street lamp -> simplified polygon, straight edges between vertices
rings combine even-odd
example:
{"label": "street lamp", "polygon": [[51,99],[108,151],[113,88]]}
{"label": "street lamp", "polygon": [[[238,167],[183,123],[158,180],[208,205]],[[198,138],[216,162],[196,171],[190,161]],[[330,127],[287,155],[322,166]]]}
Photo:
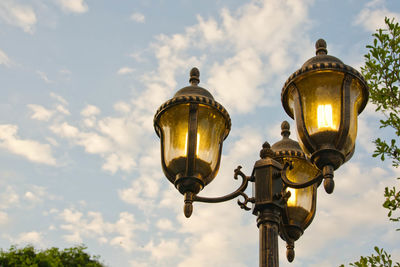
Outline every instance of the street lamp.
{"label": "street lamp", "polygon": [[[184,196],[184,215],[190,217],[193,210],[193,202],[206,202],[213,203],[227,201],[242,195],[243,201],[237,200],[242,209],[251,210],[248,204],[253,203],[252,212],[257,218],[260,241],[260,266],[275,267],[279,265],[278,250],[278,234],[287,244],[287,259],[291,262],[294,258],[294,242],[298,240],[315,216],[317,193],[317,188],[323,180],[326,193],[332,193],[334,187],[333,172],[353,156],[357,131],[357,117],[365,107],[368,100],[368,88],[362,75],[351,67],[344,64],[338,59],[327,54],[325,41],[321,39],[316,42],[316,56],[310,59],[297,71],[289,77],[282,90],[282,104],[288,115],[295,120],[299,143],[289,138],[290,134],[289,123],[284,121],[281,126],[282,140],[270,146],[268,142],[264,143],[260,152],[260,159],[256,161],[251,175],[247,176],[242,172],[240,165],[234,172],[234,178],[242,177],[242,182],[238,189],[227,195],[215,199],[196,195],[214,179],[218,171],[221,157],[223,140],[228,136],[231,125],[229,114],[223,106],[219,104],[207,90],[198,86],[200,74],[197,68],[193,68],[190,73],[190,85],[180,90],[157,110],[154,119],[155,130],[161,141],[161,156],[162,168],[166,176]],[[253,196],[249,197],[245,192],[249,182],[253,183]]]}

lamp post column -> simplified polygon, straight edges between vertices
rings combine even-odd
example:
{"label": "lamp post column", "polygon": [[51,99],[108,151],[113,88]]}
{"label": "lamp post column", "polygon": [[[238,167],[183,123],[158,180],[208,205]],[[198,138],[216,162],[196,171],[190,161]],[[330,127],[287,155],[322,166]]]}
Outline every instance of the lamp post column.
{"label": "lamp post column", "polygon": [[268,142],[264,142],[263,148],[260,152],[261,159],[256,162],[253,170],[252,177],[254,177],[254,205],[253,214],[257,216],[257,225],[259,229],[259,267],[279,267],[278,244],[278,238],[280,218],[280,214],[283,207],[282,202],[282,193],[283,185],[280,176],[280,172],[282,169],[282,165],[273,158],[275,154],[272,150]]}
{"label": "lamp post column", "polygon": [[279,267],[278,242],[278,233],[279,223],[280,217],[278,209],[273,208],[264,210],[259,214],[257,219],[257,223],[259,230],[259,267]]}

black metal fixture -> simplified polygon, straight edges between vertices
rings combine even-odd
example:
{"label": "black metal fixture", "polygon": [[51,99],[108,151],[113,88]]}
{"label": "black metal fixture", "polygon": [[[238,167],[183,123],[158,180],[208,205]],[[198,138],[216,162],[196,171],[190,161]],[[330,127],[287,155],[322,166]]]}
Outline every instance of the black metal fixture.
{"label": "black metal fixture", "polygon": [[[335,57],[327,55],[326,42],[321,39],[316,42],[316,56],[310,59],[297,71],[290,76],[282,90],[282,103],[285,110],[290,117],[295,119],[299,143],[289,138],[290,132],[288,121],[284,121],[281,126],[282,140],[270,146],[268,142],[264,143],[260,152],[260,159],[256,161],[251,175],[247,176],[242,172],[240,165],[234,172],[234,178],[242,177],[242,183],[236,191],[222,197],[212,198],[198,196],[199,192],[214,179],[218,171],[221,157],[223,140],[229,135],[231,120],[225,108],[217,102],[207,90],[198,86],[200,74],[197,68],[193,68],[190,73],[190,85],[180,90],[157,110],[154,120],[154,127],[161,141],[161,156],[162,168],[166,176],[184,196],[184,215],[190,217],[193,210],[193,202],[206,202],[213,203],[226,201],[241,196],[244,201],[238,200],[238,204],[242,209],[249,210],[257,217],[260,241],[260,266],[275,267],[279,265],[278,250],[278,234],[287,244],[287,259],[291,262],[294,258],[294,244],[313,220],[316,210],[317,188],[323,180],[326,193],[332,193],[334,187],[333,172],[353,156],[357,131],[357,117],[366,106],[368,99],[368,88],[361,74]],[[254,195],[250,198],[245,192],[249,182],[253,183]],[[253,203],[252,209],[247,205]]]}

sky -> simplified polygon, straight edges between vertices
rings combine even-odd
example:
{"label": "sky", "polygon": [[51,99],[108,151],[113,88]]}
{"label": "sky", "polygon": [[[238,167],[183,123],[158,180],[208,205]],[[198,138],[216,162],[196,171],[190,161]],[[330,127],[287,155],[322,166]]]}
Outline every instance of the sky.
{"label": "sky", "polygon": [[[285,80],[309,58],[315,55],[314,41],[324,37],[328,45],[328,52],[359,71],[375,30],[384,26],[384,16],[400,19],[400,2],[396,0],[252,0],[176,1],[155,0],[108,1],[103,0],[0,0],[0,248],[7,249],[13,244],[20,246],[31,244],[38,248],[58,247],[65,248],[85,243],[89,253],[100,256],[107,266],[197,266],[258,266],[258,232],[255,216],[239,208],[235,200],[217,204],[194,203],[194,212],[189,220],[182,213],[183,198],[162,173],[159,140],[153,128],[153,117],[158,107],[188,83],[190,69],[195,66],[200,69],[200,86],[207,88],[228,111],[232,119],[232,130],[225,141],[219,175],[199,195],[204,196],[220,196],[232,192],[241,184],[233,179],[233,170],[240,164],[249,176],[264,141],[272,143],[280,140],[280,122],[288,119],[293,129],[294,123],[284,111],[279,97]],[[372,158],[375,137],[391,137],[391,132],[379,129],[380,115],[370,103],[359,117],[356,150],[352,159],[335,172],[335,192],[328,196],[321,186],[318,190],[317,211],[313,222],[295,245],[296,257],[290,265],[285,258],[285,243],[279,240],[280,266],[336,266],[358,260],[360,255],[370,255],[375,245],[386,249],[394,259],[400,261],[399,232],[395,231],[397,225],[389,221],[382,206],[384,187],[398,184],[395,178],[400,176],[400,170],[392,168],[390,162]],[[295,130],[290,137],[296,139]]]}

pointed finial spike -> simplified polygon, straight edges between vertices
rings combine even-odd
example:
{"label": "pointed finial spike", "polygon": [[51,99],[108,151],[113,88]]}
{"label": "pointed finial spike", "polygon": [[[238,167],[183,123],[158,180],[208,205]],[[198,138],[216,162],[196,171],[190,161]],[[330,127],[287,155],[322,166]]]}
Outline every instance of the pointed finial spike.
{"label": "pointed finial spike", "polygon": [[197,85],[200,81],[199,76],[200,78],[200,72],[198,68],[195,67],[191,69],[190,73],[190,77],[189,82],[193,85]]}
{"label": "pointed finial spike", "polygon": [[325,40],[324,39],[320,39],[316,42],[315,46],[316,50],[316,55],[326,55],[327,53],[327,44]]}
{"label": "pointed finial spike", "polygon": [[290,135],[290,125],[287,121],[283,121],[281,125],[281,133],[282,137],[289,137]]}

